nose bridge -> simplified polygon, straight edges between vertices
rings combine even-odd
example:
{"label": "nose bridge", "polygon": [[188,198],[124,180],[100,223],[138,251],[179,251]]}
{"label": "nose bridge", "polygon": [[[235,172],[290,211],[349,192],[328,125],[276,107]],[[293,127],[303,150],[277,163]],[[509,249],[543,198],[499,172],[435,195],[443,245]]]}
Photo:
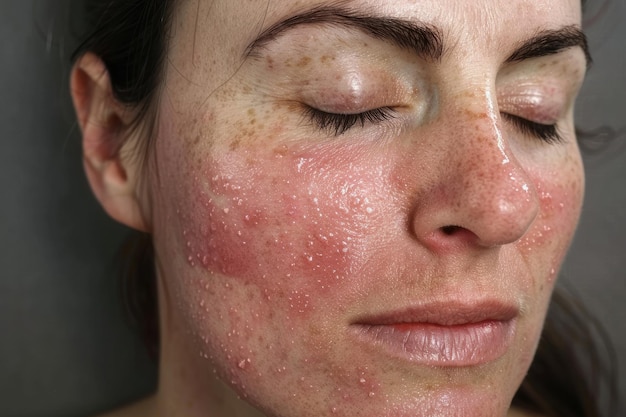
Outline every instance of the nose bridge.
{"label": "nose bridge", "polygon": [[534,188],[527,172],[514,155],[502,131],[496,97],[490,88],[484,88],[461,94],[458,101],[458,112],[457,119],[459,131],[465,133],[459,138],[460,146],[454,157],[456,170],[452,186],[461,203],[459,216],[486,246],[511,242],[521,238],[532,223],[538,211],[538,203]]}
{"label": "nose bridge", "polygon": [[460,144],[469,151],[477,151],[485,157],[490,156],[494,158],[493,163],[500,161],[503,166],[510,162],[510,156],[500,126],[500,119],[496,96],[488,86],[464,91],[453,97],[450,104],[452,117],[455,125],[454,129],[462,133],[463,139]]}
{"label": "nose bridge", "polygon": [[489,247],[510,243],[521,239],[532,224],[539,210],[539,203],[533,183],[523,165],[515,158],[500,127],[500,119],[495,95],[487,88],[474,88],[449,97],[448,105],[442,105],[439,123],[433,124],[431,133],[434,139],[435,166],[431,169],[436,177],[430,179],[427,192],[421,194],[413,212],[413,231],[424,244],[434,250],[446,248],[463,248],[468,243]]}
{"label": "nose bridge", "polygon": [[454,149],[449,149],[456,155],[452,156],[458,166],[462,169],[464,178],[469,180],[475,177],[494,180],[500,180],[515,166],[511,166],[513,155],[503,135],[500,125],[499,116],[488,92],[479,94],[473,93],[469,94],[470,99],[459,99],[456,110],[457,114],[453,116],[457,139]]}

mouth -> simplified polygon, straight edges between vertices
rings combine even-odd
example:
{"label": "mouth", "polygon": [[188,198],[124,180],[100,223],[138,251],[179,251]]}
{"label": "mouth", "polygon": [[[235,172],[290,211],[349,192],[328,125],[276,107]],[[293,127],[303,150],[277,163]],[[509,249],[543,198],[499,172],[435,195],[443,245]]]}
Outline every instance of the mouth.
{"label": "mouth", "polygon": [[514,338],[519,310],[511,305],[497,302],[465,303],[447,303],[443,302],[414,307],[400,311],[389,312],[360,318],[353,322],[350,327],[357,340],[372,349],[381,350],[388,355],[422,365],[440,367],[465,367],[481,365],[495,361],[506,353]]}

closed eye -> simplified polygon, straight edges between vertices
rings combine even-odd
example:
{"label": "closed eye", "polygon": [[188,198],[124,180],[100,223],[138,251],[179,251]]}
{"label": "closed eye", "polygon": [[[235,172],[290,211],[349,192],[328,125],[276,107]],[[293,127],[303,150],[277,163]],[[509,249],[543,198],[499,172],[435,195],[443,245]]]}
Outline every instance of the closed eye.
{"label": "closed eye", "polygon": [[558,130],[557,124],[542,124],[508,113],[501,113],[502,117],[511,124],[523,134],[535,137],[549,144],[562,143],[563,139]]}
{"label": "closed eye", "polygon": [[[309,106],[306,108],[305,115],[321,130],[325,131],[329,134],[336,136],[340,136],[355,126],[365,127],[366,123],[377,124],[386,121],[395,117],[393,108],[389,107],[382,107],[355,114],[346,114],[326,112]],[[557,124],[545,124],[534,122],[525,118],[508,113],[502,113],[502,117],[510,123],[523,134],[535,137],[549,144],[564,142],[558,130]]]}
{"label": "closed eye", "polygon": [[389,107],[383,107],[374,109],[359,113],[353,114],[330,113],[308,106],[305,111],[305,116],[311,120],[320,130],[326,131],[329,135],[339,136],[355,126],[365,127],[366,124],[373,124],[375,125],[395,117],[393,108]]}

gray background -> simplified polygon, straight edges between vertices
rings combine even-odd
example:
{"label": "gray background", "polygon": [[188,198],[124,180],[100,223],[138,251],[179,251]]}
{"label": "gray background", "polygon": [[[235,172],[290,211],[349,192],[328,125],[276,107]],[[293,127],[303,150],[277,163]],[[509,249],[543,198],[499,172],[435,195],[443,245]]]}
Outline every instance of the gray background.
{"label": "gray background", "polygon": [[[130,400],[153,389],[156,370],[124,321],[113,266],[113,257],[126,232],[107,218],[96,204],[88,189],[82,172],[79,144],[66,92],[67,52],[72,42],[57,35],[66,22],[62,13],[50,13],[50,6],[62,3],[34,1],[5,1],[0,4],[0,354],[0,416],[81,416]],[[622,402],[626,399],[626,225],[626,134],[617,139],[603,143],[603,152],[585,155],[587,170],[587,191],[582,222],[564,269],[561,284],[581,295],[612,336],[620,361]],[[626,125],[626,11],[624,0],[591,0],[587,16],[587,28],[595,64],[588,76],[577,110],[579,125],[590,130],[604,125],[617,130]]]}

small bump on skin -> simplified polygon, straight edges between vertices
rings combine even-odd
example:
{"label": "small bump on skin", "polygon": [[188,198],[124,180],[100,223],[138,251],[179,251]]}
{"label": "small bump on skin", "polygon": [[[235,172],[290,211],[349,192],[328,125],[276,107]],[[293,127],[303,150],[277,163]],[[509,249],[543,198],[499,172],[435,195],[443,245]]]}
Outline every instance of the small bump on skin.
{"label": "small bump on skin", "polygon": [[[506,145],[500,150],[493,139],[497,128],[484,100],[490,93],[456,71],[455,86],[445,85],[446,61],[438,62],[429,76],[426,62],[373,39],[364,41],[361,32],[350,37],[351,56],[337,39],[347,32],[320,31],[307,27],[319,37],[285,37],[239,67],[221,70],[211,54],[197,54],[193,67],[185,67],[189,55],[173,63],[184,74],[194,74],[194,68],[204,68],[202,89],[196,83],[167,89],[176,110],[164,108],[156,154],[163,187],[155,195],[156,243],[174,325],[191,329],[202,364],[181,361],[183,369],[214,372],[239,395],[257,402],[262,399],[301,407],[291,415],[316,416],[329,412],[341,417],[355,416],[365,403],[370,414],[395,416],[461,414],[456,403],[483,412],[485,404],[500,411],[508,407],[506,393],[496,398],[491,388],[496,385],[512,390],[530,358],[521,354],[537,341],[540,304],[546,300],[578,215],[582,186],[575,148],[542,148],[542,159],[518,158]],[[394,360],[348,342],[344,332],[360,313],[480,290],[480,294],[514,295],[525,309],[514,351],[496,366],[489,364],[480,369],[440,370]],[[307,93],[333,111],[400,103],[406,111],[397,115],[398,128],[359,127],[333,138],[303,119],[301,102]],[[411,114],[421,100],[431,99],[416,81],[433,84],[438,100],[430,119]],[[476,58],[478,41],[468,43],[460,36],[456,53],[452,47],[444,59]],[[343,76],[352,67],[371,94],[364,98]],[[231,38],[210,36],[217,26],[202,23],[196,38],[209,42]],[[440,250],[424,238],[439,230],[438,243],[465,239],[465,243]],[[467,236],[483,234],[491,229],[490,248],[475,244]],[[519,224],[520,215],[530,219],[533,203],[539,212],[525,231]],[[567,65],[554,58],[541,71],[567,70]],[[482,74],[502,63],[487,61],[488,67],[476,69]],[[504,229],[513,244],[500,246]],[[497,30],[500,19],[484,28]],[[460,389],[446,390],[452,379]],[[328,45],[317,38],[330,33]],[[495,13],[508,13],[509,8],[496,8]],[[453,214],[436,222],[442,212]],[[511,159],[503,168],[503,153]],[[359,52],[369,58],[361,64]]]}

